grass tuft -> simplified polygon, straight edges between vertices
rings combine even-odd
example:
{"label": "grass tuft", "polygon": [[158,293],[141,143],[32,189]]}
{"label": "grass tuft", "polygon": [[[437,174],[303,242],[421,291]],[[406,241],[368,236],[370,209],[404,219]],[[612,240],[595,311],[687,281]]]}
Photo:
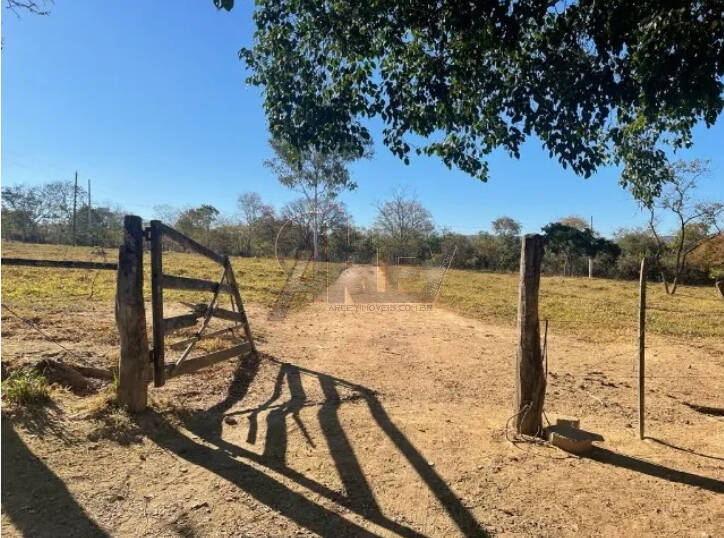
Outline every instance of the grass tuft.
{"label": "grass tuft", "polygon": [[2,382],[2,393],[4,401],[13,405],[19,406],[30,405],[41,405],[47,403],[50,399],[50,388],[46,379],[38,372],[29,368],[25,368],[17,371],[8,378]]}

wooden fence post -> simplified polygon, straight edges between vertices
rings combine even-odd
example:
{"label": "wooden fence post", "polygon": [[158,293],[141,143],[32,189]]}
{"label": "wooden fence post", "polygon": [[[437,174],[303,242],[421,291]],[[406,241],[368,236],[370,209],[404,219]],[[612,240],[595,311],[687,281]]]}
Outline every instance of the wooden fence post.
{"label": "wooden fence post", "polygon": [[647,275],[647,260],[645,256],[641,261],[640,278],[639,324],[639,358],[638,373],[639,419],[639,436],[643,441],[645,434],[645,336],[646,314],[646,297]]}
{"label": "wooden fence post", "polygon": [[164,282],[162,264],[162,230],[160,221],[152,220],[150,224],[151,258],[151,280],[152,302],[152,313],[153,361],[154,365],[153,370],[154,386],[159,387],[165,385],[165,370],[163,306],[163,288]]}
{"label": "wooden fence post", "polygon": [[516,356],[516,382],[514,404],[516,432],[529,435],[542,435],[542,413],[546,384],[541,352],[538,311],[538,298],[541,264],[544,251],[544,238],[536,233],[523,236],[521,251],[519,294],[517,326],[518,332],[518,344]]}
{"label": "wooden fence post", "polygon": [[115,315],[120,338],[120,349],[118,402],[134,412],[145,410],[147,403],[147,386],[150,368],[143,289],[143,236],[142,221],[140,217],[128,215],[124,217],[124,239],[119,251],[115,308]]}

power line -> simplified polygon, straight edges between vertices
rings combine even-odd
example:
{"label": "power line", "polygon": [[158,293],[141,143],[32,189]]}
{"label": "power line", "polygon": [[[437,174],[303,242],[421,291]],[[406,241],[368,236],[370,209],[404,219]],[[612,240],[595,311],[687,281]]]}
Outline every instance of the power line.
{"label": "power line", "polygon": [[91,220],[92,216],[91,209],[91,181],[92,180],[88,179],[88,197],[87,220],[87,225],[89,241],[93,243],[92,239],[93,235],[91,229]]}
{"label": "power line", "polygon": [[76,170],[75,175],[74,187],[73,200],[73,210],[72,233],[72,244],[75,245],[76,243],[76,210],[77,206],[78,178],[78,173]]}

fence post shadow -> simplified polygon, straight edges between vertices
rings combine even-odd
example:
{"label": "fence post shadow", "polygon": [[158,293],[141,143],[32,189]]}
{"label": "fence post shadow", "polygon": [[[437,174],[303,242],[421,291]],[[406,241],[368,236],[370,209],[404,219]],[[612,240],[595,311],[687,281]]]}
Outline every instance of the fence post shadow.
{"label": "fence post shadow", "polygon": [[165,417],[152,410],[147,410],[143,416],[137,417],[150,439],[158,445],[193,464],[204,468],[235,485],[240,489],[247,492],[258,501],[268,506],[298,524],[318,534],[325,536],[334,535],[372,537],[376,535],[353,522],[297,493],[260,470],[237,459],[232,458],[228,451],[211,448],[196,442],[182,434],[166,421]]}
{"label": "fence post shadow", "polygon": [[[245,367],[244,363],[240,365],[226,398],[218,404],[187,419],[185,424],[188,430],[220,448],[213,453],[226,455],[229,462],[225,466],[245,465],[232,457],[241,457],[268,468],[292,480],[301,486],[341,506],[366,518],[370,521],[402,536],[419,538],[425,535],[385,517],[379,510],[371,511],[366,508],[368,504],[333,490],[295,470],[286,466],[284,453],[277,446],[268,451],[265,444],[264,454],[260,455],[223,440],[221,436],[221,424],[226,412],[248,392],[249,385],[258,372],[259,360],[245,364],[254,371],[248,374],[240,373]],[[300,424],[301,420],[296,415],[306,403],[306,397],[302,388],[300,373],[309,373],[268,355],[262,355],[271,363],[279,365],[272,394],[264,403],[250,410],[250,425],[254,430],[254,438],[256,438],[256,415],[269,408],[281,395],[285,378],[290,387],[291,399],[275,408],[268,416],[266,444],[277,443],[286,446],[286,415],[291,414]],[[157,425],[150,425],[146,429],[150,438],[159,444],[163,442],[162,438],[152,436],[151,432],[158,433],[159,429]],[[184,448],[178,452],[167,443],[162,445],[187,459],[188,448]],[[173,429],[159,414],[153,419],[158,425],[160,419],[168,429]],[[189,439],[174,430],[174,437],[179,441]],[[192,462],[216,472],[200,460]],[[302,425],[302,430],[309,443],[313,442]],[[255,495],[239,482],[237,486]],[[289,494],[305,498],[289,489]],[[350,474],[345,470],[341,470],[342,475]],[[326,534],[337,535],[328,529]],[[278,509],[273,502],[270,507]],[[273,479],[259,472],[269,480]],[[328,510],[316,504],[319,509]]]}
{"label": "fence post shadow", "polygon": [[110,535],[96,523],[75,500],[63,481],[30,450],[20,437],[10,421],[2,418],[2,509],[20,532],[26,536],[43,536],[48,537],[78,535],[93,537],[106,537]]}
{"label": "fence post shadow", "polygon": [[607,449],[595,446],[591,453],[586,456],[586,458],[603,463],[623,468],[657,478],[672,482],[694,486],[716,493],[720,494],[724,493],[724,482],[716,479],[670,468],[665,466],[611,451]]}
{"label": "fence post shadow", "polygon": [[[327,399],[322,405],[340,405],[334,401],[339,398],[335,386],[339,385],[356,391],[365,401],[375,422],[412,466],[458,527],[467,536],[489,536],[489,534],[463,505],[447,484],[390,418],[382,404],[373,391],[363,386],[326,374],[294,365],[295,370],[318,378]],[[364,486],[357,482],[361,471],[355,459],[355,467],[339,470],[344,482],[345,475],[357,490]],[[343,452],[349,455],[352,450],[342,446],[343,441],[334,438],[330,445],[330,450],[344,448]],[[329,441],[332,437],[328,418],[326,418],[328,431],[326,435]],[[344,461],[340,453],[338,465]]]}
{"label": "fence post shadow", "polygon": [[[325,374],[286,363],[268,355],[264,355],[265,359],[280,366],[271,396],[262,404],[249,410],[251,437],[256,438],[256,422],[258,414],[270,407],[281,395],[285,377],[290,387],[291,399],[271,411],[276,415],[267,428],[286,429],[284,417],[289,413],[294,417],[305,404],[306,400],[299,378],[300,374],[310,375],[318,380],[326,398],[319,413],[321,427],[348,495],[337,492],[297,471],[286,466],[283,455],[275,450],[275,457],[270,459],[267,453],[260,455],[223,440],[221,436],[221,424],[226,412],[248,392],[249,385],[258,372],[259,361],[252,363],[253,374],[237,374],[227,396],[222,402],[194,417],[187,425],[188,429],[205,440],[217,446],[219,450],[211,451],[217,459],[224,456],[224,463],[207,462],[205,458],[195,457],[193,450],[211,450],[193,442],[166,424],[176,441],[170,443],[161,437],[159,428],[147,428],[149,437],[188,460],[230,480],[262,502],[278,510],[277,503],[287,497],[303,504],[316,513],[327,510],[285,487],[286,493],[280,490],[281,485],[272,478],[234,458],[244,458],[275,471],[292,480],[301,486],[364,517],[373,523],[406,537],[418,537],[424,535],[383,515],[374,498],[337,416],[340,401],[336,388],[337,384],[353,390],[366,401],[374,420],[412,466],[465,536],[490,536],[462,504],[445,482],[392,421],[373,392],[365,387]],[[274,496],[258,495],[249,489],[250,483],[232,479],[233,472],[227,469],[238,466],[239,474],[249,473],[248,469],[253,469],[254,479],[275,491]],[[281,512],[291,519],[315,532],[320,532],[292,514]],[[186,447],[181,451],[171,445],[191,443],[197,446],[192,450]],[[282,434],[267,431],[267,443]],[[238,370],[245,369],[243,363]]]}
{"label": "fence post shadow", "polygon": [[678,451],[685,452],[697,456],[705,458],[717,460],[724,461],[724,457],[716,456],[711,455],[699,452],[688,448],[682,447],[655,437],[647,436],[646,435],[645,439]]}

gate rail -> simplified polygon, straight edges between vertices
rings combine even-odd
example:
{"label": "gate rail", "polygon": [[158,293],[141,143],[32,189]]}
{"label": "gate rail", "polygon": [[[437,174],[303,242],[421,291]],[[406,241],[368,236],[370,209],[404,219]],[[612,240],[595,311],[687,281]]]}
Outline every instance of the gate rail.
{"label": "gate rail", "polygon": [[[153,364],[153,378],[155,387],[163,386],[166,379],[185,374],[233,357],[257,353],[254,344],[241,296],[229,257],[219,254],[157,220],[152,220],[149,227],[144,230],[144,237],[151,242],[151,287],[153,332],[152,336],[153,346],[150,353]],[[223,268],[219,282],[164,274],[162,240],[164,236],[184,247],[217,263]],[[210,292],[213,296],[208,304],[189,305],[193,308],[191,313],[164,318],[163,299],[163,288]],[[237,327],[242,328],[246,338],[245,342],[226,349],[193,358],[188,358],[196,344],[205,337],[233,331]],[[170,345],[172,349],[185,348],[176,362],[165,363],[165,336],[179,329],[195,326],[200,318],[203,322],[194,336]],[[235,322],[234,326],[204,335],[212,317]],[[232,311],[217,306],[219,296],[222,291],[230,294]]]}

